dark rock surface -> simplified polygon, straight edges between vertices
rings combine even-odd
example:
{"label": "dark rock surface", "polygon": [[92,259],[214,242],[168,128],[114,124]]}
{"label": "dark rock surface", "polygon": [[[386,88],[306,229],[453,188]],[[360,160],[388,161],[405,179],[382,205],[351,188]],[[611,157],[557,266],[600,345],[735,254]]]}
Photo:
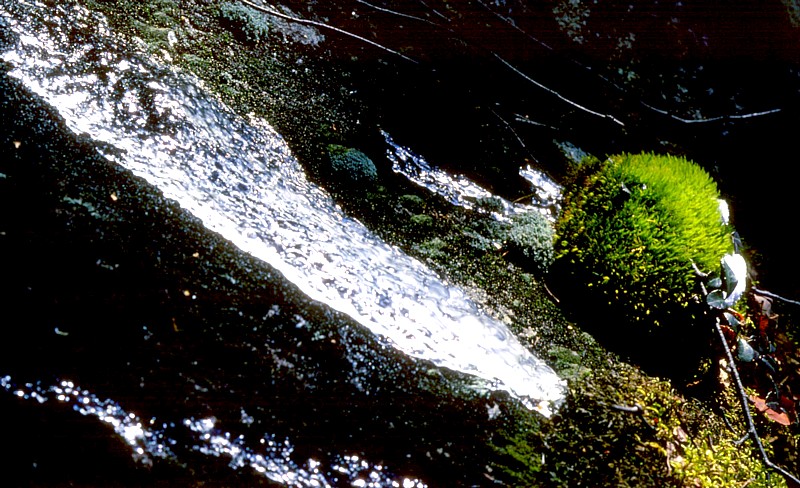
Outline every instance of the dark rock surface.
{"label": "dark rock surface", "polygon": [[[5,257],[0,302],[4,315],[4,338],[0,346],[0,369],[6,377],[3,387],[25,399],[2,394],[2,426],[11,454],[2,459],[3,477],[13,486],[74,484],[112,486],[174,485],[253,486],[271,483],[253,470],[229,466],[225,454],[198,454],[203,442],[181,425],[188,418],[215,418],[215,428],[243,438],[242,446],[258,453],[263,439],[289,440],[293,448],[286,464],[289,472],[314,458],[329,483],[347,485],[368,466],[385,480],[423,477],[430,482],[480,479],[483,468],[469,461],[481,450],[486,411],[478,397],[451,389],[440,373],[430,377],[423,363],[414,363],[382,345],[350,319],[314,303],[264,263],[237,250],[139,178],[98,156],[91,142],[71,135],[52,111],[10,77],[1,76],[0,205],[0,253]],[[176,456],[160,457],[148,451],[138,459],[109,423],[75,413],[84,398],[93,405],[95,391],[139,416],[169,427],[154,432]],[[66,377],[87,392],[74,405],[58,400],[52,386]],[[366,462],[343,463],[343,454],[356,455]]]}

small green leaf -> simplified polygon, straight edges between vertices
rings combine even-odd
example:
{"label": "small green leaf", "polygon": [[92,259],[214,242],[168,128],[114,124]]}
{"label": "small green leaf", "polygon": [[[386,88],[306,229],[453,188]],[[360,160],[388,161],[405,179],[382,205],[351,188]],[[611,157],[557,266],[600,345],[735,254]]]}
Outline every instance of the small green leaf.
{"label": "small green leaf", "polygon": [[738,331],[739,329],[740,323],[736,316],[728,312],[724,312],[724,316],[728,324],[734,331]]}
{"label": "small green leaf", "polygon": [[721,290],[712,290],[707,296],[707,302],[710,307],[718,309],[726,309],[727,307],[724,292]]}
{"label": "small green leaf", "polygon": [[756,352],[750,345],[747,341],[740,337],[737,342],[737,355],[740,360],[746,362],[750,362],[754,360],[756,355]]}

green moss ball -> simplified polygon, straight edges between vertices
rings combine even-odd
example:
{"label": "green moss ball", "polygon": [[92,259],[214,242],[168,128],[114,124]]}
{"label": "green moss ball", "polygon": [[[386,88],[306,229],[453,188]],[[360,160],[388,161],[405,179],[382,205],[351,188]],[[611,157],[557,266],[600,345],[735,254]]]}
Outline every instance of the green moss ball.
{"label": "green moss ball", "polygon": [[691,263],[704,270],[716,270],[723,255],[732,251],[731,228],[723,223],[719,211],[719,192],[715,183],[701,167],[684,158],[643,153],[613,156],[604,161],[588,160],[580,166],[564,193],[561,213],[556,225],[555,260],[550,277],[557,294],[574,310],[583,324],[608,345],[631,357],[664,363],[701,353],[704,336],[710,331],[704,318],[705,308],[697,299],[701,291]]}
{"label": "green moss ball", "polygon": [[[335,144],[331,144],[327,146],[330,166],[329,171],[334,183],[341,185],[372,184],[376,182],[378,178],[377,168],[371,159],[364,153],[356,149],[350,148]],[[352,189],[358,189],[359,187],[353,185]]]}

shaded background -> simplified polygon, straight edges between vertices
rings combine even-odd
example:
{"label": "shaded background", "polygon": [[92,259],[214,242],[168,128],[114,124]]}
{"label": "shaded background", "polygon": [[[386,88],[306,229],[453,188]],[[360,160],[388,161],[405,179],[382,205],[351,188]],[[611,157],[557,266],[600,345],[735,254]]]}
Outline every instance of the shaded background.
{"label": "shaded background", "polygon": [[794,195],[797,155],[792,143],[800,126],[800,28],[800,6],[790,1],[713,2],[687,1],[624,2],[567,0],[535,2],[478,0],[470,1],[338,2],[334,5],[285,2],[297,16],[324,21],[387,47],[417,62],[413,63],[351,37],[323,29],[332,64],[353,73],[353,87],[366,102],[365,142],[374,138],[373,126],[383,127],[401,144],[408,145],[437,165],[472,177],[499,194],[513,198],[524,195],[528,188],[517,174],[518,168],[532,162],[560,181],[568,165],[563,152],[565,142],[597,157],[622,152],[652,151],[683,155],[699,163],[714,176],[731,205],[735,224],[748,245],[756,249],[752,257],[762,288],[796,296],[800,290],[793,277],[800,271],[791,232],[797,203]]}

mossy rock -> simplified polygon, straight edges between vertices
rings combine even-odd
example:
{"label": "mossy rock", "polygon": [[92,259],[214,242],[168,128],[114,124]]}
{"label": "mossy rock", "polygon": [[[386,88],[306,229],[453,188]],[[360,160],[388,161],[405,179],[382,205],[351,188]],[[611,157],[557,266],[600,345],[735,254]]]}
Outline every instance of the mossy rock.
{"label": "mossy rock", "polygon": [[719,194],[716,184],[701,167],[684,158],[643,153],[613,156],[604,161],[593,159],[584,161],[565,190],[561,215],[556,225],[555,260],[549,279],[555,292],[581,324],[607,346],[660,373],[679,371],[697,362],[705,352],[711,328],[705,314],[706,309],[692,263],[704,270],[718,270],[721,256],[732,251],[731,228],[722,222],[719,210]]}

